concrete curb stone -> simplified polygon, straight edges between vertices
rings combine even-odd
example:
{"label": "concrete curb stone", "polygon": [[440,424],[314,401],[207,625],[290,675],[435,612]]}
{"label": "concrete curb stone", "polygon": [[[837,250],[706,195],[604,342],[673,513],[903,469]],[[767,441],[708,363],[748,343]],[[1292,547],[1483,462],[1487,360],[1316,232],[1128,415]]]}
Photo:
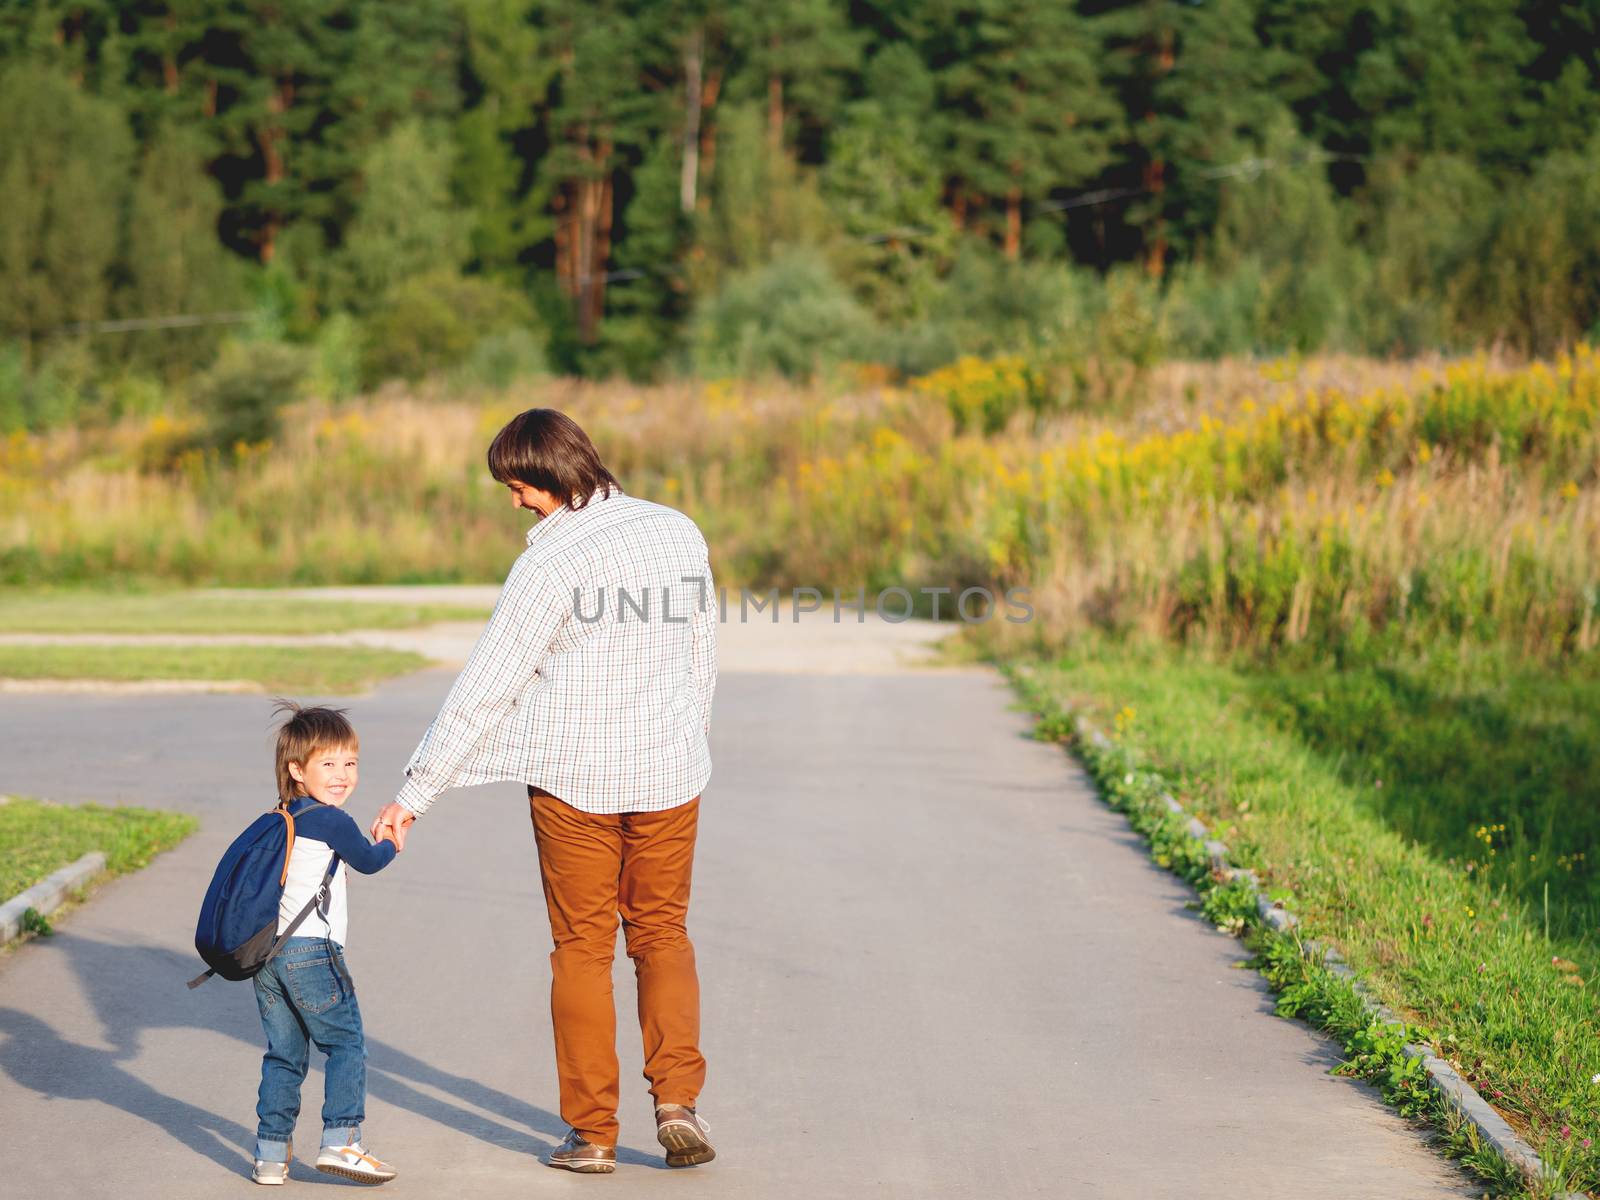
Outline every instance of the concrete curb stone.
{"label": "concrete curb stone", "polygon": [[59,908],[70,898],[71,894],[106,869],[106,857],[101,851],[89,853],[0,905],[0,945],[10,941],[21,933],[24,914],[31,908],[41,915],[47,915]]}

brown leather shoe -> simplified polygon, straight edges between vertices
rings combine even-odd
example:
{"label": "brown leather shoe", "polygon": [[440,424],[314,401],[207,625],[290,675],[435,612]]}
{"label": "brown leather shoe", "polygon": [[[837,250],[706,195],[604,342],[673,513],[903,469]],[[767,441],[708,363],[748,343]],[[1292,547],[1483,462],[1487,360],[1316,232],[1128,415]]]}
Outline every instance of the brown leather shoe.
{"label": "brown leather shoe", "polygon": [[699,1165],[712,1161],[715,1157],[715,1151],[708,1140],[709,1126],[692,1107],[673,1104],[659,1105],[655,1110],[659,1142],[667,1151],[666,1162],[669,1167],[683,1167]]}
{"label": "brown leather shoe", "polygon": [[575,1130],[569,1130],[567,1137],[545,1160],[547,1166],[583,1173],[613,1173],[616,1165],[616,1152],[614,1146],[604,1146],[588,1142]]}

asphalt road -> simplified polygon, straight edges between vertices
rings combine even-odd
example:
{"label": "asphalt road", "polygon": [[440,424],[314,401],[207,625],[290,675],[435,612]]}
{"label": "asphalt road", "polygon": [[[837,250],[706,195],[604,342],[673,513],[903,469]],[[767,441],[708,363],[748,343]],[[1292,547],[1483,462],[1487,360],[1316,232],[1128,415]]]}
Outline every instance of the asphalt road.
{"label": "asphalt road", "polygon": [[[644,1197],[1142,1197],[1425,1198],[1479,1193],[1364,1086],[1331,1076],[1332,1046],[1299,1025],[1280,1020],[1238,946],[1187,910],[1188,889],[1149,863],[1138,841],[1060,749],[1033,742],[1002,681],[986,671],[878,674],[729,671],[726,661],[713,721],[715,773],[704,802],[691,928],[702,968],[708,1083],[701,1101],[720,1156],[692,1172],[663,1168],[641,1072],[629,963],[616,972],[624,1089],[622,1165],[612,1178],[574,1177],[542,1167],[535,1156],[560,1139],[547,1003],[549,942],[525,800],[511,784],[450,793],[416,826],[406,854],[381,876],[352,879],[349,956],[369,1034],[368,1145],[402,1172],[388,1192],[416,1197],[617,1194]],[[267,703],[261,696],[0,695],[0,792],[182,808],[202,816],[202,832],[140,874],[111,883],[59,923],[59,932],[0,957],[0,1193],[21,1200],[91,1197],[213,1197],[247,1193],[261,1035],[249,986],[214,981],[191,993],[193,919],[212,867],[229,838],[273,801]],[[363,818],[384,802],[452,676],[432,670],[347,702],[363,739],[363,779],[351,810]],[[312,1068],[298,1145],[316,1146],[322,1076]],[[292,1187],[348,1187],[297,1163]]]}

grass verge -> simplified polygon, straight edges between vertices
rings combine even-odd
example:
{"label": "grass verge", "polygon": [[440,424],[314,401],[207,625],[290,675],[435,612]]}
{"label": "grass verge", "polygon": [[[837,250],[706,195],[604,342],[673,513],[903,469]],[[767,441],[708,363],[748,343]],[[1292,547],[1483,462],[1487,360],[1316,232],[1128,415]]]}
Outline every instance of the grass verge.
{"label": "grass verge", "polygon": [[180,591],[129,593],[57,589],[36,590],[0,589],[0,630],[7,633],[202,634],[234,633],[247,634],[306,635],[360,629],[406,628],[447,620],[484,620],[489,610],[460,605],[410,604],[226,595]]}
{"label": "grass verge", "polygon": [[[1591,929],[1580,928],[1587,906],[1586,858],[1562,873],[1566,920],[1547,917],[1542,879],[1537,907],[1523,892],[1528,882],[1510,871],[1473,868],[1415,830],[1451,822],[1450,812],[1407,817],[1408,810],[1448,804],[1456,782],[1448,769],[1432,780],[1415,768],[1392,774],[1394,745],[1428,746],[1462,727],[1419,708],[1388,741],[1374,742],[1353,698],[1369,694],[1350,673],[1257,669],[1211,662],[1168,646],[1087,644],[1061,659],[1028,665],[1023,692],[1042,718],[1039,736],[1066,740],[1069,708],[1085,712],[1113,732],[1113,751],[1101,755],[1080,746],[1107,799],[1144,827],[1157,860],[1202,886],[1206,913],[1225,927],[1247,924],[1226,887],[1212,887],[1204,854],[1153,802],[1152,770],[1230,846],[1235,865],[1254,868],[1274,896],[1288,899],[1306,934],[1338,948],[1375,995],[1401,1015],[1511,1121],[1543,1157],[1583,1190],[1600,1189],[1600,1041],[1591,986],[1597,964]],[[1363,1028],[1332,980],[1264,953],[1261,965],[1284,996],[1279,1011],[1306,1016],[1341,1038],[1352,1060],[1394,1098],[1413,1091],[1383,1048],[1386,1033]],[[1476,802],[1511,819],[1474,818],[1466,834],[1486,852],[1478,827],[1517,825],[1516,812],[1541,812],[1554,801],[1537,788],[1514,794],[1498,790],[1494,764],[1528,760],[1526,746],[1497,754],[1462,742],[1459,760],[1485,769]],[[1438,685],[1437,704],[1474,711],[1497,694],[1521,695],[1527,680],[1478,678]],[[1500,1188],[1513,1187],[1449,1120],[1419,1095],[1407,1111],[1435,1118],[1459,1153]],[[1552,677],[1545,696],[1552,713],[1591,685],[1584,678]],[[1312,730],[1296,715],[1292,697],[1321,694],[1325,708]],[[1566,720],[1554,722],[1556,742],[1573,731]],[[1545,778],[1557,790],[1571,782],[1553,770]]]}
{"label": "grass verge", "polygon": [[128,873],[146,866],[155,855],[175,846],[196,829],[199,822],[191,815],[129,807],[105,807],[94,805],[64,806],[20,797],[0,805],[0,901],[7,900],[95,849],[105,853],[110,874]]}
{"label": "grass verge", "polygon": [[28,680],[165,681],[241,681],[258,684],[265,689],[310,693],[344,693],[361,690],[386,678],[424,667],[429,660],[415,653],[376,648],[323,646],[295,647],[237,645],[148,645],[126,646],[69,645],[0,645],[0,679]]}

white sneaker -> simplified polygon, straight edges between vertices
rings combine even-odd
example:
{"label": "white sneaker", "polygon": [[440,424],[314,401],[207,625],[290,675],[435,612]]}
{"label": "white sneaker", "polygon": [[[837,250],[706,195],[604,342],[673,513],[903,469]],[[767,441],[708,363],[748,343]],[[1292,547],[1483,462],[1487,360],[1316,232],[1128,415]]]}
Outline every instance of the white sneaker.
{"label": "white sneaker", "polygon": [[255,1159],[252,1178],[255,1183],[263,1185],[276,1186],[282,1185],[287,1182],[289,1165],[287,1161],[283,1162],[270,1162],[263,1160]]}
{"label": "white sneaker", "polygon": [[319,1171],[339,1176],[365,1185],[379,1185],[396,1178],[397,1173],[394,1168],[366,1152],[361,1144],[357,1142],[341,1147],[325,1147],[321,1149],[315,1165]]}

